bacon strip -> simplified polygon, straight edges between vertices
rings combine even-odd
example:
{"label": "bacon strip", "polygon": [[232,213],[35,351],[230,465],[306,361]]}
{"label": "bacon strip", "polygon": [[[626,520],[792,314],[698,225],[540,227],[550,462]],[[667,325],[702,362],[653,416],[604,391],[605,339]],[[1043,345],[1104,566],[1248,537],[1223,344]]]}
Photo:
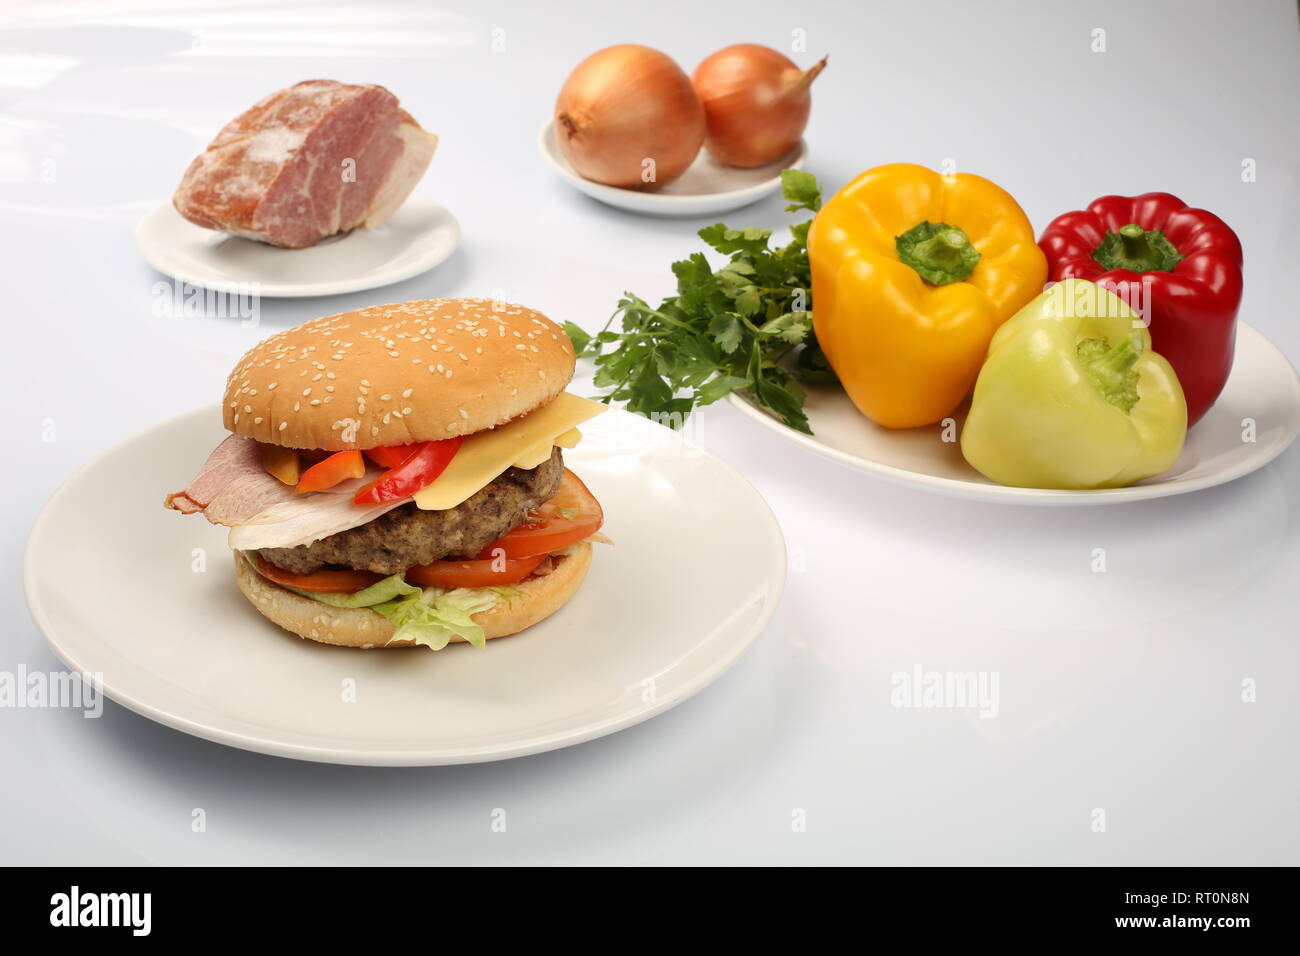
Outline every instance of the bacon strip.
{"label": "bacon strip", "polygon": [[371,467],[363,477],[343,482],[325,491],[302,495],[263,470],[256,440],[232,434],[211,453],[199,473],[184,490],[165,497],[165,506],[189,515],[200,511],[211,523],[231,527],[230,546],[243,550],[304,545],[335,533],[360,526],[411,500],[405,499],[361,507],[352,502],[352,495],[381,472]]}
{"label": "bacon strip", "polygon": [[201,511],[214,524],[234,526],[248,520],[276,503],[295,496],[295,491],[261,468],[257,442],[250,438],[230,435],[212,452],[197,475],[183,491],[167,496],[164,503],[166,507],[189,514]]}

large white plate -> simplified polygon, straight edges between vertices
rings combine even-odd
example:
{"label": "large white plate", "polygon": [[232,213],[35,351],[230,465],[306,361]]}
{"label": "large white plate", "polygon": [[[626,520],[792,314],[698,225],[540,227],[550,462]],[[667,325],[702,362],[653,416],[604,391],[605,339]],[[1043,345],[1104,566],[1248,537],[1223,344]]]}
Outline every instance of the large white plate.
{"label": "large white plate", "polygon": [[445,261],[460,244],[460,227],[454,215],[439,203],[427,197],[412,194],[386,224],[374,229],[358,229],[345,235],[332,237],[306,249],[286,249],[196,226],[183,218],[168,201],[143,218],[136,228],[136,241],[141,254],[156,270],[181,281],[222,292],[280,297],[303,297],[339,294],[390,285],[422,273]]}
{"label": "large white plate", "polygon": [[773,163],[760,167],[745,169],[722,164],[702,149],[690,167],[677,179],[652,192],[608,186],[585,179],[574,170],[561,151],[555,135],[553,121],[549,121],[542,127],[539,137],[539,149],[544,159],[564,178],[583,193],[604,203],[633,212],[666,217],[689,217],[715,214],[737,209],[781,191],[780,173],[785,169],[801,169],[807,157],[807,144],[803,140],[785,156]]}
{"label": "large white plate", "polygon": [[[1300,433],[1300,378],[1282,353],[1260,333],[1244,323],[1239,325],[1233,370],[1223,393],[1207,415],[1190,431],[1182,455],[1170,471],[1129,487],[1091,491],[1071,491],[1006,487],[987,480],[966,463],[956,442],[943,442],[940,425],[894,432],[876,425],[859,413],[840,388],[825,387],[810,389],[805,408],[814,433],[811,437],[789,428],[743,396],[732,394],[731,403],[764,426],[816,453],[877,477],[952,496],[1030,505],[1095,505],[1182,494],[1226,483],[1263,467],[1284,451]],[[965,416],[965,407],[955,415],[958,435]],[[1254,441],[1247,441],[1248,419],[1254,423]]]}
{"label": "large white plate", "polygon": [[[563,747],[613,732],[665,711],[710,684],[739,658],[771,619],[785,582],[785,548],[777,522],[757,492],[726,464],[644,419],[614,410],[584,426],[585,441],[565,457],[603,503],[612,546],[597,546],[587,581],[570,603],[548,620],[518,635],[489,642],[484,652],[462,644],[434,653],[421,648],[365,651],[310,643],[284,632],[257,614],[237,590],[224,532],[198,517],[163,510],[163,494],[183,487],[224,433],[214,406],[184,415],[123,443],[79,472],[54,495],[33,527],[25,559],[25,586],[33,617],[61,659],[73,670],[102,674],[106,695],[137,712],[183,731],[236,747],[306,760],[374,765],[433,765],[501,759]],[[342,700],[348,686],[355,686],[355,703]]]}

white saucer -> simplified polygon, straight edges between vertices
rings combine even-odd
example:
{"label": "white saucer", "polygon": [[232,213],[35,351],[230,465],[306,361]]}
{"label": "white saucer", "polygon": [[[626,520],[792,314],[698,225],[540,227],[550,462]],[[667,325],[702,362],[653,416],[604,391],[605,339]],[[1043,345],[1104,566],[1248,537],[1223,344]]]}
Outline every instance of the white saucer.
{"label": "white saucer", "polygon": [[274,297],[307,297],[346,293],[393,284],[429,270],[447,259],[460,244],[460,226],[452,213],[435,200],[412,194],[387,223],[375,229],[358,229],[346,235],[330,238],[308,249],[290,250],[200,227],[184,219],[168,201],[143,218],[136,228],[136,241],[141,254],[155,269],[173,278],[216,291]]}
{"label": "white saucer", "polygon": [[69,669],[101,674],[106,695],[140,714],[191,734],[245,749],[306,760],[371,765],[433,765],[493,760],[550,750],[608,734],[663,712],[712,683],[748,649],[771,619],[783,588],[787,558],[780,529],[764,500],[732,467],[688,444],[676,433],[626,412],[612,411],[584,425],[584,442],[564,457],[603,504],[611,546],[597,544],[588,579],[569,604],[541,624],[478,650],[462,643],[434,653],[422,648],[366,651],[305,642],[261,618],[237,590],[225,532],[202,519],[163,510],[163,495],[184,486],[224,434],[216,405],[189,413],[126,441],[77,473],[53,496],[33,527],[25,558],[26,596],[35,621]]}
{"label": "white saucer", "polygon": [[[1300,433],[1300,379],[1286,357],[1258,331],[1240,322],[1232,375],[1217,402],[1189,434],[1181,457],[1170,471],[1129,487],[1091,491],[1073,491],[1006,487],[989,481],[964,462],[958,443],[942,441],[940,426],[894,431],[878,426],[859,413],[842,390],[836,387],[810,388],[805,407],[813,433],[812,437],[791,429],[738,393],[729,396],[733,405],[789,441],[855,469],[891,481],[950,496],[1019,504],[1068,506],[1117,503],[1192,492],[1231,481],[1259,469],[1281,454]],[[1243,440],[1250,435],[1246,419],[1254,422],[1254,441]],[[958,435],[966,408],[955,415]]]}
{"label": "white saucer", "polygon": [[548,121],[539,132],[539,149],[544,159],[563,177],[583,193],[604,203],[627,210],[650,215],[672,217],[689,217],[716,214],[740,208],[781,191],[780,173],[785,169],[801,169],[807,158],[807,143],[803,141],[780,160],[762,167],[743,169],[722,164],[702,149],[690,167],[677,179],[654,191],[644,191],[614,187],[590,181],[577,174],[562,153],[554,133],[553,121]]}

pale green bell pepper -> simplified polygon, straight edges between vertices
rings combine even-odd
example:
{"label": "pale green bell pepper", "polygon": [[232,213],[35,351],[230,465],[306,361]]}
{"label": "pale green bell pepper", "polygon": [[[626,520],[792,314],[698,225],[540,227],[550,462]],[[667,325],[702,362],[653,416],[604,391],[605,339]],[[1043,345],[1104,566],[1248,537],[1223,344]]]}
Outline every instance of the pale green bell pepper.
{"label": "pale green bell pepper", "polygon": [[967,461],[984,476],[1004,485],[1056,489],[1093,489],[1125,486],[1168,470],[1178,460],[1187,430],[1187,409],[1182,390],[1169,362],[1151,350],[1151,338],[1141,317],[1113,293],[1086,280],[1067,279],[1037,297],[999,328],[994,335],[974,389],[970,411],[961,434],[961,449]]}

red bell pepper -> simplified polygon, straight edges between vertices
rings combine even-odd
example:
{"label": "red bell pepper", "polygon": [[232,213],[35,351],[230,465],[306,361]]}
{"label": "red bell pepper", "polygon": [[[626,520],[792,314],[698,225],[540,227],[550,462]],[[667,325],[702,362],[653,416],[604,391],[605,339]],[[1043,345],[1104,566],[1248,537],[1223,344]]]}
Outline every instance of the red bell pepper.
{"label": "red bell pepper", "polygon": [[296,490],[300,493],[308,493],[328,489],[348,479],[363,477],[365,471],[365,464],[360,452],[349,450],[334,453],[302,472]]}
{"label": "red bell pepper", "polygon": [[421,448],[423,443],[414,443],[405,445],[383,446],[365,450],[365,455],[380,466],[386,469],[395,467],[401,464],[414,453]]}
{"label": "red bell pepper", "polygon": [[433,482],[448,466],[463,442],[462,435],[454,438],[418,443],[414,446],[415,450],[399,464],[391,468],[361,489],[354,498],[356,504],[374,504],[407,498]]}
{"label": "red bell pepper", "polygon": [[1096,200],[1085,210],[1067,212],[1051,222],[1040,239],[1052,282],[1072,277],[1090,280],[1115,292],[1147,320],[1154,350],[1171,362],[1185,395],[1189,427],[1198,421],[1219,397],[1231,369],[1235,340],[1235,322],[1242,295],[1242,247],[1236,235],[1220,218],[1204,210],[1192,208],[1168,193],[1149,193],[1133,197],[1107,196]]}

